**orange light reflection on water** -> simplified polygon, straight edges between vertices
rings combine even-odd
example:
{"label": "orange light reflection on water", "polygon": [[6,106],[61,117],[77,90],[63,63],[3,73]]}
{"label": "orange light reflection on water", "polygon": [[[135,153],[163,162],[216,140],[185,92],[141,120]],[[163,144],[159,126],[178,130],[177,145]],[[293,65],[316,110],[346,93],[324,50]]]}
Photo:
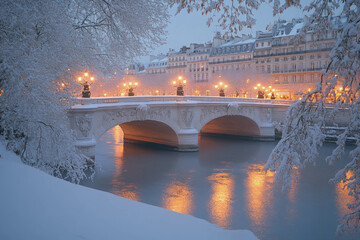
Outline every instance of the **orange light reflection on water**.
{"label": "orange light reflection on water", "polygon": [[233,212],[232,201],[234,194],[234,189],[235,183],[233,174],[229,173],[222,172],[218,173],[214,173],[207,178],[211,184],[212,188],[212,193],[211,198],[209,202],[209,207],[210,215],[212,222],[224,228],[228,227],[231,223],[231,219]]}
{"label": "orange light reflection on water", "polygon": [[140,201],[138,194],[137,186],[134,184],[126,184],[126,185],[122,182],[120,181],[124,163],[123,160],[124,149],[123,138],[123,132],[120,126],[117,126],[110,130],[114,140],[115,169],[111,184],[112,184],[112,188],[111,193],[131,200]]}
{"label": "orange light reflection on water", "polygon": [[266,172],[262,171],[264,165],[258,164],[254,164],[249,167],[248,173],[248,177],[245,184],[246,186],[247,209],[248,213],[253,225],[259,226],[263,226],[266,220],[267,209],[272,207],[273,198],[274,198],[272,189],[274,180],[275,172]]}
{"label": "orange light reflection on water", "polygon": [[[345,214],[350,212],[350,211],[347,206],[347,203],[353,203],[354,201],[354,197],[348,195],[349,191],[349,189],[348,188],[344,188],[345,184],[345,183],[341,181],[335,185],[336,199],[336,203],[339,215],[339,217],[341,217]],[[352,174],[349,170],[346,174],[347,179],[348,178],[352,176]]]}
{"label": "orange light reflection on water", "polygon": [[163,195],[162,200],[162,207],[179,213],[187,214],[191,214],[193,210],[193,194],[190,188],[188,183],[180,182],[182,181],[174,181],[168,185]]}

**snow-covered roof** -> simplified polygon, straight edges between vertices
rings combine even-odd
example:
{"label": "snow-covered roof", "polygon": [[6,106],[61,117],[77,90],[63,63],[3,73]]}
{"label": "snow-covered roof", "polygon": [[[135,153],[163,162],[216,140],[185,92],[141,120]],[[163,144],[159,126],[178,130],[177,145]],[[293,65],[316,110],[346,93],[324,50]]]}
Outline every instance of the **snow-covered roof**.
{"label": "snow-covered roof", "polygon": [[242,40],[238,40],[240,39],[233,40],[218,46],[212,49],[211,52],[210,56],[221,55],[233,54],[236,53],[249,52],[253,51],[255,40],[254,38],[249,38],[251,39]]}
{"label": "snow-covered roof", "polygon": [[273,36],[274,37],[280,37],[293,36],[297,34],[298,34],[299,30],[304,26],[304,22],[299,22],[301,23],[294,23],[296,24],[290,23],[288,23],[279,25],[277,29],[274,29]]}
{"label": "snow-covered roof", "polygon": [[236,46],[245,44],[254,43],[255,41],[255,39],[251,38],[250,39],[244,40],[240,40],[238,39],[230,41],[216,47],[217,48],[228,47],[232,46]]}
{"label": "snow-covered roof", "polygon": [[154,58],[153,61],[152,59],[148,65],[148,68],[162,67],[166,67],[167,66],[168,58],[167,56],[162,56],[158,58]]}

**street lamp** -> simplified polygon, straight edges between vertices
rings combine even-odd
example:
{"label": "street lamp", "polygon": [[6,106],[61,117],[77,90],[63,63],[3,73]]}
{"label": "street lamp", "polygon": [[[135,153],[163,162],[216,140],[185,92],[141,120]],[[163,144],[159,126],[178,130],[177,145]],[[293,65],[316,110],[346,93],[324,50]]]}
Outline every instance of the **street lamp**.
{"label": "street lamp", "polygon": [[83,86],[82,97],[85,98],[90,98],[91,94],[90,90],[90,86],[93,82],[94,81],[94,77],[90,77],[88,73],[86,72],[85,71],[83,79],[82,77],[78,77],[78,83],[82,85]]}
{"label": "street lamp", "polygon": [[264,98],[265,93],[264,91],[265,87],[261,87],[261,84],[256,84],[258,85],[254,87],[254,90],[258,90],[258,94],[257,97],[260,98]]}
{"label": "street lamp", "polygon": [[129,83],[125,83],[122,85],[128,89],[128,96],[134,96],[134,90],[138,85],[138,83],[136,82],[132,83],[134,82],[127,82]]}
{"label": "street lamp", "polygon": [[219,84],[214,86],[216,87],[215,88],[219,90],[219,96],[221,97],[225,97],[225,91],[224,93],[225,89],[229,86],[225,84],[224,86],[223,82],[219,82]]}
{"label": "street lamp", "polygon": [[175,80],[172,82],[173,86],[177,88],[177,96],[184,96],[184,92],[183,88],[186,84],[187,81],[180,76],[179,76],[177,81]]}

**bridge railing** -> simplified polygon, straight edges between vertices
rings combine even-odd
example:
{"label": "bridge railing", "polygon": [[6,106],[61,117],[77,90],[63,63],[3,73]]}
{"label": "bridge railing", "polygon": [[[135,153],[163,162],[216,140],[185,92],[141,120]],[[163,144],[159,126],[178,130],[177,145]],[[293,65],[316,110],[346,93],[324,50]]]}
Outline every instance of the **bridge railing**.
{"label": "bridge railing", "polygon": [[124,103],[133,102],[184,102],[188,101],[201,102],[228,102],[251,103],[258,103],[273,104],[290,105],[295,102],[291,100],[273,99],[274,100],[269,99],[247,98],[222,97],[212,96],[172,96],[142,96],[120,97],[104,97],[82,98],[76,98],[76,103],[81,105],[98,104]]}

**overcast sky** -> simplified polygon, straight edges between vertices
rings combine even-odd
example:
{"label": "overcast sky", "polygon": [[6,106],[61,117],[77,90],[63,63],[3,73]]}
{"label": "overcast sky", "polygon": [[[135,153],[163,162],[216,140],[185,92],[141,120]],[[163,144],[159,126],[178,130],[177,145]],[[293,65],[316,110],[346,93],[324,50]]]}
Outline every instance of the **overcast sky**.
{"label": "overcast sky", "polygon": [[[207,16],[202,16],[201,13],[195,12],[189,14],[185,11],[175,16],[176,9],[172,8],[170,11],[171,16],[167,31],[168,31],[167,38],[167,43],[155,49],[152,54],[155,55],[161,53],[166,53],[171,48],[178,50],[183,46],[189,46],[190,43],[203,43],[211,41],[216,31],[221,31],[221,28],[213,24],[210,28],[206,26]],[[252,34],[255,36],[257,30],[264,30],[269,23],[279,19],[291,20],[293,18],[299,18],[303,17],[303,12],[296,8],[290,8],[281,15],[274,18],[272,15],[272,9],[270,5],[264,3],[256,13],[255,16],[257,23],[253,29],[246,29],[240,34]],[[302,0],[301,3],[306,4],[310,0]]]}

